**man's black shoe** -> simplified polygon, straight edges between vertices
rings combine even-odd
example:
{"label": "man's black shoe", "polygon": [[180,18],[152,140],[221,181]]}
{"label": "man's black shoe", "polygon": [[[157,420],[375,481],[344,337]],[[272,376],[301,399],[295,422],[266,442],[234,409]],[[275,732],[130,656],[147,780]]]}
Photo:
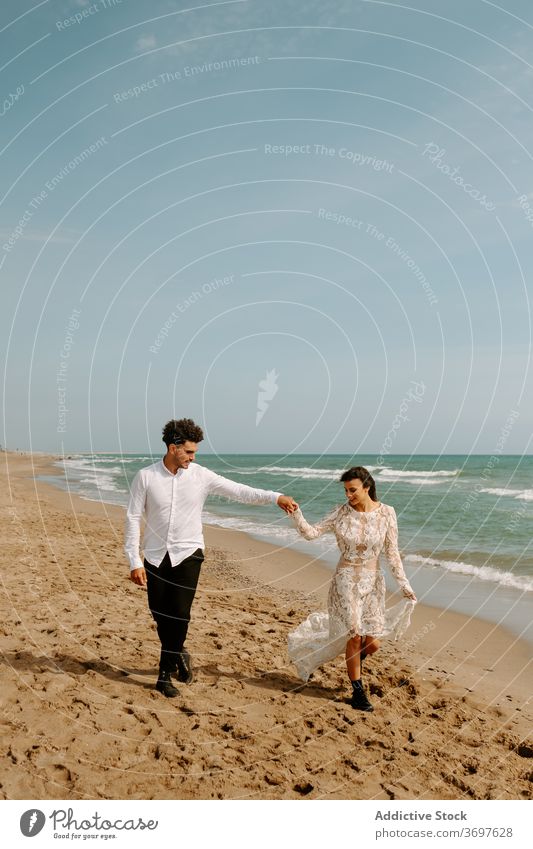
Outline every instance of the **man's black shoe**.
{"label": "man's black shoe", "polygon": [[188,684],[192,682],[194,678],[190,654],[185,650],[177,654],[177,668],[175,675],[179,682]]}
{"label": "man's black shoe", "polygon": [[353,693],[350,703],[352,708],[364,711],[365,712],[372,712],[374,709],[367,697],[360,678],[357,680],[352,682]]}
{"label": "man's black shoe", "polygon": [[179,690],[171,683],[171,673],[168,671],[160,670],[158,679],[155,688],[165,696],[171,698],[179,695]]}

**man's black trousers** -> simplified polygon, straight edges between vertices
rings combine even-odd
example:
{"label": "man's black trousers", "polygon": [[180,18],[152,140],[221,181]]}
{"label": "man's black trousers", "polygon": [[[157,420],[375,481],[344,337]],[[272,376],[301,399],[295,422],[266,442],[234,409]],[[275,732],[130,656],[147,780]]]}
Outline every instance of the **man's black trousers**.
{"label": "man's black trousers", "polygon": [[158,568],[144,560],[147,580],[148,605],[157,626],[157,630],[161,645],[160,670],[176,671],[177,653],[182,651],[187,633],[192,603],[195,595],[201,567],[204,558],[203,551],[199,548],[190,556],[173,568],[168,551]]}

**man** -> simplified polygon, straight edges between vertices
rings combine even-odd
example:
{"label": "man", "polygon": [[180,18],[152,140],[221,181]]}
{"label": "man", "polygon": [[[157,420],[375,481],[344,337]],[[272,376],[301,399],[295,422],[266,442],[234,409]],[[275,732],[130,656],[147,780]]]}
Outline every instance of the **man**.
{"label": "man", "polygon": [[[263,490],[236,483],[194,463],[198,443],[203,440],[203,430],[190,419],[170,420],[163,429],[163,440],[168,450],[162,460],[139,471],[132,482],[125,531],[125,550],[130,562],[130,577],[133,582],[147,588],[149,609],[156,623],[161,646],[159,672],[156,689],[167,697],[177,697],[178,691],[170,679],[173,673],[180,682],[190,683],[193,679],[191,658],[184,646],[202,561],[204,544],[201,516],[204,503],[209,494],[221,495],[245,503],[262,504],[275,503],[288,514],[298,506],[293,499],[278,492]],[[144,536],[144,565],[139,555],[141,520],[144,513],[146,521]]]}

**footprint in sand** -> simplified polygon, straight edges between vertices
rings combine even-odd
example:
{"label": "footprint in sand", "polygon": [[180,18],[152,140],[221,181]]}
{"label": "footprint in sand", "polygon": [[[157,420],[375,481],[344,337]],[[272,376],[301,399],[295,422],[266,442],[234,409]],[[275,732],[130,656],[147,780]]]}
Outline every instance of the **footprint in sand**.
{"label": "footprint in sand", "polygon": [[305,796],[312,792],[314,788],[312,784],[304,781],[300,781],[293,785],[293,790],[299,794]]}

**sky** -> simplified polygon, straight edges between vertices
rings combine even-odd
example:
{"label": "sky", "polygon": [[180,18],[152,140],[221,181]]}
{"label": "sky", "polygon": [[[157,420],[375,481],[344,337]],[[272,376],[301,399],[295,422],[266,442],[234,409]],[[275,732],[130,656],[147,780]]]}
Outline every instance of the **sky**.
{"label": "sky", "polygon": [[49,452],[161,450],[161,426],[170,418],[191,417],[205,428],[203,451],[211,453],[530,453],[533,428],[531,353],[531,272],[533,255],[533,8],[527,0],[399,3],[374,0],[232,0],[211,3],[127,0],[3,0],[0,11],[2,102],[0,110],[0,241],[2,389],[2,446]]}

